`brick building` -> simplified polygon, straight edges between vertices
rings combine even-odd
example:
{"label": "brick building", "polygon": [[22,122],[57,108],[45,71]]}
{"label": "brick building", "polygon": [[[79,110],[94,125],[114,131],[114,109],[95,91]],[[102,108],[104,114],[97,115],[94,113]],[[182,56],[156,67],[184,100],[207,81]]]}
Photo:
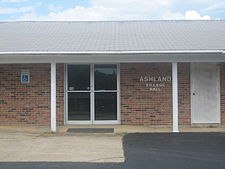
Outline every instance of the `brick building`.
{"label": "brick building", "polygon": [[225,21],[126,21],[122,22],[0,22],[0,125],[51,126],[52,131],[56,131],[56,126],[71,124],[115,124],[138,125],[171,126],[176,133],[179,126],[191,126],[201,124],[223,126],[225,123]]}

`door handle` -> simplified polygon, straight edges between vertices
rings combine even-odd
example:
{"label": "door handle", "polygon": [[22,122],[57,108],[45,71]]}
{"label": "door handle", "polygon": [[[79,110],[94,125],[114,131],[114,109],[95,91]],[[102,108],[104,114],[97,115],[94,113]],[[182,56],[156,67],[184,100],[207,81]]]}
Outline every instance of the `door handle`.
{"label": "door handle", "polygon": [[192,94],[195,95],[195,93]]}

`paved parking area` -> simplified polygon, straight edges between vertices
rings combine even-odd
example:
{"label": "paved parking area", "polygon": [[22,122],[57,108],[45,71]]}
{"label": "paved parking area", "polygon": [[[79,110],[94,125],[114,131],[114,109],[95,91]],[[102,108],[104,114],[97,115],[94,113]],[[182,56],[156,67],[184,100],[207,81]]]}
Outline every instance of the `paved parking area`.
{"label": "paved parking area", "polygon": [[[60,169],[105,169],[117,168],[122,169],[179,169],[225,169],[225,133],[217,133],[212,133],[146,133],[128,134],[123,137],[123,149],[124,153],[125,161],[121,162],[96,162],[92,161],[86,162],[18,162],[4,162],[0,163],[0,169],[24,169],[28,168],[37,169],[45,169],[49,168]],[[111,148],[108,154],[111,154]],[[92,139],[96,139],[93,136]]]}
{"label": "paved parking area", "polygon": [[225,169],[225,133],[154,133],[150,134],[129,134],[124,137],[124,150],[127,164],[127,168],[139,168],[140,166],[144,169],[190,169]]}

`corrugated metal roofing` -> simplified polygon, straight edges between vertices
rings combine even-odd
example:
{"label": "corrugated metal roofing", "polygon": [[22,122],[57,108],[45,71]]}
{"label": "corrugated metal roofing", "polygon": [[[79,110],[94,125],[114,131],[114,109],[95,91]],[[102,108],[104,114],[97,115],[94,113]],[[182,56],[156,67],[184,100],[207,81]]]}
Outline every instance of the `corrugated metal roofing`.
{"label": "corrugated metal roofing", "polygon": [[33,52],[31,51],[44,52],[72,51],[74,52],[97,51],[159,51],[182,50],[225,50],[225,20],[211,21],[177,21],[123,21],[115,22],[117,21],[101,22],[0,22],[0,52]]}

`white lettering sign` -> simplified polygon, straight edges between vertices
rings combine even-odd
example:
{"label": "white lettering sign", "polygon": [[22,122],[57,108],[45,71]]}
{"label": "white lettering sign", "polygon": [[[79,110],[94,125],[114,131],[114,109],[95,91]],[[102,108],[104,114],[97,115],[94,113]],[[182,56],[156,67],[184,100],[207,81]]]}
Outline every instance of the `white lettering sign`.
{"label": "white lettering sign", "polygon": [[161,89],[165,87],[165,83],[168,82],[172,81],[171,76],[140,76],[139,80],[140,82],[144,82],[147,89],[148,87],[149,89],[149,91],[161,91]]}
{"label": "white lettering sign", "polygon": [[159,77],[153,76],[141,76],[140,78],[140,82],[166,82],[171,81],[171,77],[169,76],[157,76]]}

